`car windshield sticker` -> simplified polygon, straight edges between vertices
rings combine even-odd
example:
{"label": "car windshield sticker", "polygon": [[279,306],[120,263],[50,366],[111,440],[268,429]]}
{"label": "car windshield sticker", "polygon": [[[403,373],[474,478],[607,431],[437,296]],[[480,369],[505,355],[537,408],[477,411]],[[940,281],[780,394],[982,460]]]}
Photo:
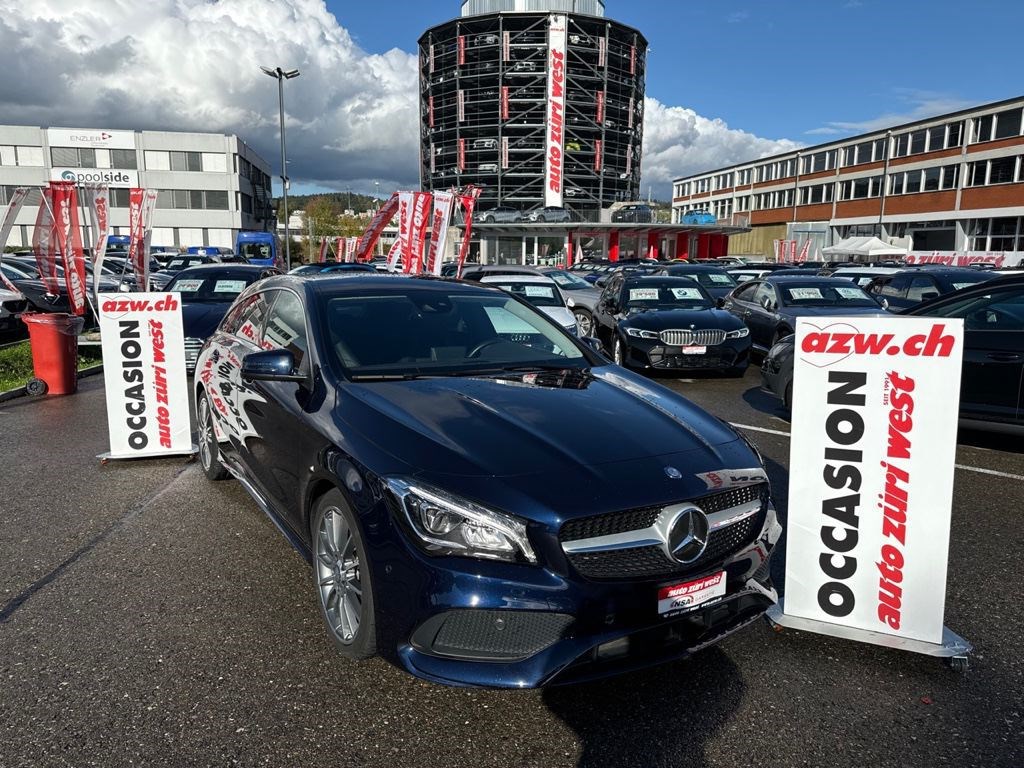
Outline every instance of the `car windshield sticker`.
{"label": "car windshield sticker", "polygon": [[848,299],[860,299],[864,298],[863,293],[859,288],[837,286],[835,289],[841,298]]}
{"label": "car windshield sticker", "polygon": [[728,275],[711,273],[709,276],[711,282],[715,283],[726,284],[732,284],[732,279]]}
{"label": "car windshield sticker", "polygon": [[796,287],[788,289],[791,298],[795,300],[816,299],[822,299],[823,297],[821,290],[815,287]]}
{"label": "car windshield sticker", "polygon": [[537,297],[554,298],[553,290],[550,286],[530,285],[525,285],[525,295],[531,297]]}
{"label": "car windshield sticker", "polygon": [[236,294],[241,292],[246,286],[245,280],[218,280],[215,285],[214,290],[215,293],[231,293]]}
{"label": "car windshield sticker", "polygon": [[976,285],[976,282],[954,282],[953,284],[954,290],[961,290],[961,289]]}
{"label": "car windshield sticker", "polygon": [[570,276],[566,275],[559,275],[555,274],[557,275],[552,275],[552,279],[554,279],[557,284],[561,286],[568,286],[573,285],[575,281]]}
{"label": "car windshield sticker", "polygon": [[185,279],[176,281],[170,290],[185,293],[191,293],[199,291],[204,282],[204,279]]}
{"label": "car windshield sticker", "polygon": [[655,288],[631,288],[629,291],[629,301],[657,301],[659,298],[659,289]]}
{"label": "car windshield sticker", "polygon": [[701,300],[702,298],[699,288],[682,287],[684,288],[671,288],[671,291],[675,299],[680,300]]}

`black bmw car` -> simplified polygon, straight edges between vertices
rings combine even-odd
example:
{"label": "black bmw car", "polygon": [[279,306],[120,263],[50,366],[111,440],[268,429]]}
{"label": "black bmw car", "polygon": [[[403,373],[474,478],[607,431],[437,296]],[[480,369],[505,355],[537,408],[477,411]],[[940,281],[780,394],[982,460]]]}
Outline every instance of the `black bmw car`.
{"label": "black bmw car", "polygon": [[743,322],[717,307],[715,300],[694,280],[686,277],[644,276],[620,271],[610,278],[601,296],[594,314],[594,334],[620,365],[644,369],[669,370],[711,369],[742,377],[749,362],[750,334]]}
{"label": "black bmw car", "polygon": [[754,348],[765,352],[780,339],[793,333],[797,318],[858,315],[885,316],[889,314],[859,287],[838,278],[821,278],[802,275],[789,276],[783,272],[743,283],[724,299],[723,306],[749,326]]}
{"label": "black bmw car", "polygon": [[[235,476],[313,566],[312,584],[329,637],[344,656],[361,659],[380,653],[419,677],[452,684],[521,688],[593,678],[689,655],[754,621],[776,600],[768,560],[780,533],[761,459],[746,438],[679,395],[611,363],[525,302],[487,285],[425,278],[352,275],[311,279],[284,276],[267,279],[243,291],[201,353],[195,379],[200,460],[209,479]],[[246,545],[238,540],[238,578],[245,578]]]}
{"label": "black bmw car", "polygon": [[181,298],[185,350],[186,368],[190,373],[194,370],[200,349],[207,338],[211,336],[238,295],[255,282],[271,275],[279,274],[279,270],[263,266],[235,264],[208,264],[185,269],[177,273],[166,287],[166,291],[179,293]]}

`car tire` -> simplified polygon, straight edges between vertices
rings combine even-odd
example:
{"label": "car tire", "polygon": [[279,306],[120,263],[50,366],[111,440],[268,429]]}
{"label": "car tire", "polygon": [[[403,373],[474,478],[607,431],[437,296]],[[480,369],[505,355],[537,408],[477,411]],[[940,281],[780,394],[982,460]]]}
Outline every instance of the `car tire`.
{"label": "car tire", "polygon": [[593,316],[588,310],[576,307],[573,311],[581,337],[588,337],[592,335],[594,328]]}
{"label": "car tire", "polygon": [[771,345],[769,349],[777,344],[783,338],[787,336],[792,334],[793,332],[789,330],[784,328],[779,328],[775,333],[773,337]]}
{"label": "car tire", "polygon": [[196,407],[197,416],[198,448],[200,463],[207,478],[213,481],[225,480],[230,475],[220,460],[220,451],[215,432],[212,412],[208,395],[203,391],[200,395]]}
{"label": "car tire", "polygon": [[310,530],[315,582],[320,612],[329,636],[340,654],[354,660],[370,658],[377,653],[376,621],[372,573],[365,556],[364,540],[359,522],[349,507],[340,491],[335,488],[320,498],[315,506]]}
{"label": "car tire", "polygon": [[615,363],[622,367],[628,367],[626,361],[626,353],[625,346],[620,338],[615,338],[613,346],[612,356]]}

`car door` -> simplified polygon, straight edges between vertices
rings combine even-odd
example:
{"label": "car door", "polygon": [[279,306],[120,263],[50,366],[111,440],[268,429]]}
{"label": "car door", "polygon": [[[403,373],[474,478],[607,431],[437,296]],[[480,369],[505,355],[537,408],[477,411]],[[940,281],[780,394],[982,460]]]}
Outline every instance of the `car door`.
{"label": "car door", "polygon": [[894,276],[880,287],[877,294],[882,301],[883,306],[893,312],[898,312],[910,307],[914,303],[907,301],[907,293],[914,276],[907,274],[899,274]]}
{"label": "car door", "polygon": [[614,304],[619,301],[619,293],[623,281],[621,276],[615,276],[607,282],[603,289],[595,309],[594,319],[595,323],[595,334],[602,342],[606,349],[610,351],[614,342],[617,321]]}
{"label": "car door", "polygon": [[749,327],[750,310],[753,302],[753,296],[760,284],[760,281],[753,280],[743,283],[724,299],[723,304],[723,308],[730,312],[742,321]]}
{"label": "car door", "polygon": [[751,338],[753,343],[766,348],[770,347],[774,339],[778,318],[778,298],[775,286],[764,280],[757,287],[750,305],[750,313],[746,320],[751,332]]}
{"label": "car door", "polygon": [[964,352],[961,383],[960,417],[1007,423],[1024,424],[1024,293],[1019,286],[1004,289],[943,305],[927,312],[927,316],[964,318]]}
{"label": "car door", "polygon": [[[246,384],[257,395],[245,401],[244,412],[251,425],[252,434],[247,443],[253,474],[267,494],[297,532],[304,533],[299,489],[308,451],[303,448],[317,444],[317,437],[310,414],[316,411],[323,402],[322,382],[311,376],[306,382],[278,381],[253,381]],[[263,350],[286,349],[294,355],[299,374],[311,374],[313,370],[304,304],[298,294],[288,288],[277,291],[260,335],[259,348]]]}

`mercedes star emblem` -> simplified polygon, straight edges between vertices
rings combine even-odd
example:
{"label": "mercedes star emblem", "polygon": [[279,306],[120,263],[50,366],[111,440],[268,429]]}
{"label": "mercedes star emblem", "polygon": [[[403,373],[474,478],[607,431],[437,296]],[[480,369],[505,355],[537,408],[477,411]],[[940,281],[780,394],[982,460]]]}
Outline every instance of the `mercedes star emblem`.
{"label": "mercedes star emblem", "polygon": [[698,508],[692,506],[681,509],[668,528],[667,547],[669,556],[678,562],[684,564],[692,563],[699,559],[706,549],[709,537],[709,522],[705,514]]}
{"label": "mercedes star emblem", "polygon": [[668,478],[673,479],[681,479],[682,473],[676,468],[671,466],[667,466],[663,469]]}

